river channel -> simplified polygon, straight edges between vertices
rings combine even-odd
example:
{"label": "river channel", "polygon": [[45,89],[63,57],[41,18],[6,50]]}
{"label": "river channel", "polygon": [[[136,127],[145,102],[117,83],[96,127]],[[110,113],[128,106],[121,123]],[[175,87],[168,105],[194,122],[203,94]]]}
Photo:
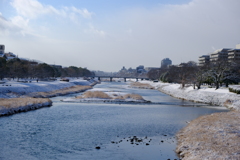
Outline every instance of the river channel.
{"label": "river channel", "polygon": [[[176,143],[175,134],[182,128],[186,126],[188,122],[202,115],[227,111],[219,107],[209,106],[181,100],[173,98],[156,90],[128,88],[128,83],[120,82],[103,82],[95,86],[93,90],[98,90],[122,92],[135,93],[141,95],[145,99],[156,103],[153,104],[137,104],[102,103],[92,102],[88,103],[66,102],[59,101],[62,99],[75,96],[80,94],[69,95],[61,97],[52,98],[53,106],[10,116],[0,118],[0,159],[3,160],[60,160],[119,160],[144,160],[148,159],[155,160],[179,159],[175,153]],[[100,146],[100,150],[95,148]]]}

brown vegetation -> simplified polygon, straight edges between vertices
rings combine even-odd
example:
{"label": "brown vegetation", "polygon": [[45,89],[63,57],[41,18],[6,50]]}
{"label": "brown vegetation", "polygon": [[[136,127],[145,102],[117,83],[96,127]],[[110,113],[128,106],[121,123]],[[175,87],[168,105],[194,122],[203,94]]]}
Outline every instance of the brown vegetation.
{"label": "brown vegetation", "polygon": [[13,108],[21,107],[26,106],[37,104],[41,104],[46,103],[46,102],[51,103],[51,100],[47,98],[34,98],[27,97],[23,98],[16,98],[6,99],[0,98],[0,106],[1,106],[8,109]]}
{"label": "brown vegetation", "polygon": [[137,82],[134,82],[130,84],[131,87],[136,88],[150,89],[154,89],[154,87],[149,84]]}
{"label": "brown vegetation", "polygon": [[101,91],[89,91],[85,92],[82,96],[75,97],[78,99],[89,98],[100,98],[107,99],[111,99],[111,97],[105,93]]}
{"label": "brown vegetation", "polygon": [[180,131],[177,135],[178,142],[177,151],[181,158],[189,160],[198,160],[205,159],[216,160],[214,159],[222,160],[229,159],[227,160],[234,159],[240,159],[240,154],[239,150],[240,146],[240,124],[239,126],[240,119],[239,112],[234,111],[230,112],[216,113],[210,115],[202,116],[194,120],[186,127]]}
{"label": "brown vegetation", "polygon": [[123,100],[127,99],[132,98],[130,99],[140,100],[144,100],[143,97],[137,94],[125,94],[127,95],[119,96],[118,96],[113,99],[125,99]]}
{"label": "brown vegetation", "polygon": [[89,98],[95,98],[110,99],[116,99],[123,100],[131,98],[131,99],[140,100],[145,100],[142,98],[143,97],[137,94],[129,94],[121,95],[117,96],[117,94],[114,94],[112,95],[116,97],[112,97],[105,93],[101,91],[87,91],[89,92],[85,92],[82,96],[75,97],[78,99]]}
{"label": "brown vegetation", "polygon": [[87,86],[75,85],[77,86],[73,86],[65,88],[59,90],[55,90],[50,92],[37,92],[31,93],[27,96],[33,97],[37,97],[40,98],[38,97],[44,98],[58,96],[74,93],[82,92],[88,89],[89,89],[93,88],[91,86]]}

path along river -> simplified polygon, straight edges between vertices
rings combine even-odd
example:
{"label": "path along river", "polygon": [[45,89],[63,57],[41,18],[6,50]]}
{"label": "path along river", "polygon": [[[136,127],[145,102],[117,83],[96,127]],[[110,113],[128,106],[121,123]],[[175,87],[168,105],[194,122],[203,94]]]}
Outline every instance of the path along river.
{"label": "path along river", "polygon": [[[107,91],[113,91],[133,93],[142,95],[144,99],[154,102],[159,102],[162,104],[135,104],[93,103],[79,103],[61,102],[60,100],[64,98],[76,96],[76,94],[62,97],[58,97],[52,98],[53,106],[49,108],[44,108],[37,110],[0,118],[0,160],[28,160],[57,159],[64,160],[68,159],[95,160],[141,160],[152,159],[150,160],[179,159],[175,153],[176,144],[175,135],[179,130],[187,125],[186,122],[196,118],[202,115],[226,111],[217,107],[209,107],[205,105],[175,99],[156,90],[138,89],[128,88],[127,83],[119,82],[104,82],[95,86],[94,89],[103,89]],[[95,149],[98,145],[101,149]]]}

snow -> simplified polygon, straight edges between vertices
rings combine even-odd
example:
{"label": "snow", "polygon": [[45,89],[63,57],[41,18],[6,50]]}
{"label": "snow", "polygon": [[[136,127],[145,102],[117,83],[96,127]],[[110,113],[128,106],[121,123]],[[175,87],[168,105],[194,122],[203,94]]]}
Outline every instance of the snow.
{"label": "snow", "polygon": [[193,89],[193,86],[186,86],[185,88],[181,88],[181,84],[176,84],[159,82],[145,81],[139,81],[140,83],[144,83],[149,84],[155,88],[156,89],[162,92],[170,95],[174,97],[191,101],[203,103],[206,103],[214,105],[224,106],[231,109],[240,110],[240,95],[239,95],[235,93],[229,92],[228,88],[224,87],[220,88],[216,90],[215,88],[208,88],[208,86],[204,86],[203,85],[201,89]]}
{"label": "snow", "polygon": [[4,80],[5,83],[1,84],[0,85],[0,98],[12,98],[19,97],[22,95],[34,92],[49,92],[55,90],[63,89],[64,88],[73,86],[78,85],[92,85],[97,81],[91,80],[89,81],[81,79],[75,79],[70,79],[70,81],[68,82],[60,81],[59,79],[55,81],[37,81],[32,81],[27,83],[21,82]]}

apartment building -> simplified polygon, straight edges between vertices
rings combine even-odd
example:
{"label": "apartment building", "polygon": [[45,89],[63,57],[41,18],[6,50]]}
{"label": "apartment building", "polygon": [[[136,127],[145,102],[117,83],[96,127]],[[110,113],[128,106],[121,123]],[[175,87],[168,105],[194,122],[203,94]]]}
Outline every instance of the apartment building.
{"label": "apartment building", "polygon": [[202,66],[209,63],[210,61],[210,55],[203,55],[199,57],[198,61],[199,63],[198,62],[199,66]]}
{"label": "apartment building", "polygon": [[229,48],[222,48],[224,49],[219,49],[210,54],[210,61],[213,62],[221,60],[228,60],[228,52],[233,49]]}
{"label": "apartment building", "polygon": [[228,60],[229,62],[236,61],[240,61],[240,49],[232,49],[234,50],[229,50],[228,55]]}

